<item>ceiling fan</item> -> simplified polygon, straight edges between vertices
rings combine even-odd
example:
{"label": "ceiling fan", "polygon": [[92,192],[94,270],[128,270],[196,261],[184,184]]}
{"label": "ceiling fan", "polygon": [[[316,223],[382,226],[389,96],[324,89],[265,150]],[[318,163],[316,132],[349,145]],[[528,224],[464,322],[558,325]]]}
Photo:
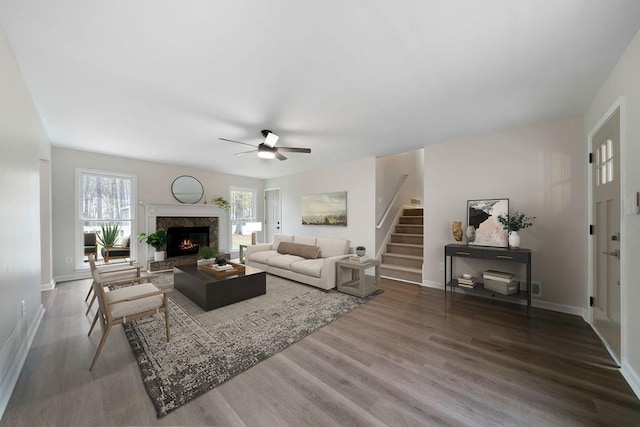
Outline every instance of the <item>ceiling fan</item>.
{"label": "ceiling fan", "polygon": [[257,152],[258,157],[269,159],[277,158],[282,161],[288,158],[281,154],[282,152],[301,153],[311,153],[311,148],[285,147],[275,147],[275,145],[279,139],[279,136],[269,130],[262,130],[261,134],[265,137],[265,141],[256,146],[256,145],[224,138],[218,138],[221,140],[255,147],[258,149],[237,153],[235,155],[241,155],[254,152]]}

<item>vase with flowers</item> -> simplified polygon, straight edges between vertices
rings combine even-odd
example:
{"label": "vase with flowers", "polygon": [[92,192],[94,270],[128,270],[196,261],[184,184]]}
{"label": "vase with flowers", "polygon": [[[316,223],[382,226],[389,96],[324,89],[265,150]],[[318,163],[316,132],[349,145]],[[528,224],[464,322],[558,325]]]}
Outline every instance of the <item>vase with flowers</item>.
{"label": "vase with flowers", "polygon": [[509,235],[508,241],[510,249],[519,249],[521,239],[518,232],[522,229],[530,227],[533,225],[533,220],[537,218],[534,216],[528,216],[522,212],[516,211],[512,216],[504,215],[499,215],[497,219],[503,227],[503,229],[508,231]]}

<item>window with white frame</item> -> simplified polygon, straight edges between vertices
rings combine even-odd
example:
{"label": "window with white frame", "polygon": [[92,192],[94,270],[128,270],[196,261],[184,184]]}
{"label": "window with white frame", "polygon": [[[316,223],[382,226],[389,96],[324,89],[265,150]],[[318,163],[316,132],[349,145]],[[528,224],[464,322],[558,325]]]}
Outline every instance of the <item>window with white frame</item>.
{"label": "window with white frame", "polygon": [[77,169],[77,184],[78,240],[77,258],[76,268],[86,268],[89,254],[94,253],[97,260],[103,260],[105,255],[103,248],[104,235],[109,229],[114,230],[115,241],[108,243],[110,247],[115,247],[119,255],[117,259],[129,260],[134,255],[131,244],[136,242],[132,235],[135,230],[135,197],[136,179],[135,175],[98,171]]}
{"label": "window with white frame", "polygon": [[250,244],[252,232],[261,230],[261,224],[257,219],[257,190],[250,188],[230,188],[230,202],[231,208],[229,212],[231,225],[232,247],[233,252],[238,251],[241,244]]}

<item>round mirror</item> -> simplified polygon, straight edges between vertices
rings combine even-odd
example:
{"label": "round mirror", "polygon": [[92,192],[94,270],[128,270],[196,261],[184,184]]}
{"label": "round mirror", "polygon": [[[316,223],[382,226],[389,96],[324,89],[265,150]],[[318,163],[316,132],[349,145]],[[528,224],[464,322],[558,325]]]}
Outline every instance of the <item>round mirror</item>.
{"label": "round mirror", "polygon": [[183,203],[194,204],[198,202],[202,199],[204,192],[202,184],[195,178],[191,176],[180,176],[174,180],[171,187],[173,196],[180,202]]}

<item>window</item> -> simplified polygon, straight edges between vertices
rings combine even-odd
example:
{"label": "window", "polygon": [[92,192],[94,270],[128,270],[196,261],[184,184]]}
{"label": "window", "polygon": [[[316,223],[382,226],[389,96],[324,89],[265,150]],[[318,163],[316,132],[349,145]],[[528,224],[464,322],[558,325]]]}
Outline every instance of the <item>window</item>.
{"label": "window", "polygon": [[257,190],[246,188],[231,188],[230,193],[230,203],[231,207],[230,211],[231,225],[232,247],[233,252],[238,251],[241,244],[250,244],[252,231],[261,231],[261,224],[257,219]]}
{"label": "window", "polygon": [[609,138],[606,142],[599,146],[596,150],[597,183],[598,186],[606,184],[613,181],[614,171],[614,165],[613,141]]}
{"label": "window", "polygon": [[117,236],[113,246],[123,246],[118,252],[120,259],[129,259],[132,254],[130,247],[135,245],[135,238],[131,239],[132,233],[135,229],[134,224],[135,213],[134,194],[136,184],[134,175],[129,175],[105,172],[84,170],[77,170],[78,206],[78,227],[79,231],[76,268],[83,268],[87,266],[88,255],[93,253],[99,261],[104,255],[99,239],[103,226],[117,226]]}

